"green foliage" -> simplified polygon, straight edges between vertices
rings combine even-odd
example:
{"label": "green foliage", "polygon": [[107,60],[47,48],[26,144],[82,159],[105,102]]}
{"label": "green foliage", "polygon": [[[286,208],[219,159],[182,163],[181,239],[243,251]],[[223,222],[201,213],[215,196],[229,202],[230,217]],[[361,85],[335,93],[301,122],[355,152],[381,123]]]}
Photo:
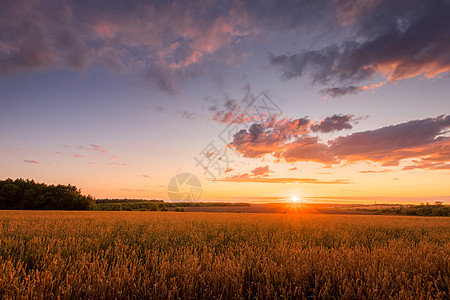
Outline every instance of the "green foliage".
{"label": "green foliage", "polygon": [[170,208],[183,207],[233,207],[237,206],[242,207],[250,206],[250,203],[241,203],[219,202],[164,202],[163,200],[159,200],[125,199],[97,199],[96,202],[99,208],[99,210],[106,211],[116,210],[114,204],[121,204],[124,211],[155,211],[159,210],[162,211],[166,211]]}
{"label": "green foliage", "polygon": [[405,214],[407,215],[428,216],[450,216],[450,207],[442,205],[443,204],[436,204],[434,205],[424,205],[412,206],[405,209]]}
{"label": "green foliage", "polygon": [[152,211],[159,211],[159,207],[157,203],[153,203],[150,209]]}
{"label": "green foliage", "polygon": [[48,185],[41,183],[36,183],[32,180],[17,179],[13,181],[11,178],[0,182],[0,209],[11,210],[94,210],[98,208],[94,198],[90,196],[86,196],[82,195],[80,190],[71,185]]}
{"label": "green foliage", "polygon": [[127,211],[168,211],[168,208],[173,208],[180,207],[178,208],[193,207],[233,207],[237,206],[241,207],[246,206],[250,206],[250,203],[240,203],[218,202],[165,202],[162,200],[123,199],[122,199],[97,199],[96,202],[100,210],[105,211],[117,210],[115,204],[119,204],[122,206],[122,210]]}
{"label": "green foliage", "polygon": [[175,207],[174,211],[177,212],[184,212],[185,211],[184,207]]}
{"label": "green foliage", "polygon": [[370,212],[377,215],[397,215],[420,216],[450,216],[450,207],[445,205],[440,201],[436,201],[435,204],[428,204],[430,203],[425,204],[404,206],[402,205],[398,207],[387,208],[379,209],[357,209],[360,211],[366,212]]}

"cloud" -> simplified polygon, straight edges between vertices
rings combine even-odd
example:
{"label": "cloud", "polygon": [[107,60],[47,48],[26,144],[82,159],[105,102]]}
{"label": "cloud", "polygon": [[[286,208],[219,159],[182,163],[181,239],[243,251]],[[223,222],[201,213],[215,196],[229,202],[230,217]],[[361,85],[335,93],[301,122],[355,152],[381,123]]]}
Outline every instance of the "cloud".
{"label": "cloud", "polygon": [[369,173],[383,173],[391,171],[392,170],[386,169],[382,170],[363,170],[358,172],[361,173],[366,174]]}
{"label": "cloud", "polygon": [[320,180],[312,178],[304,178],[282,177],[269,177],[270,173],[274,171],[270,171],[268,165],[260,167],[257,167],[248,173],[243,173],[230,176],[220,179],[217,181],[230,182],[244,182],[267,183],[297,183],[320,184],[347,184],[352,182],[350,180],[344,179],[325,181]]}
{"label": "cloud", "polygon": [[436,170],[449,170],[450,168],[450,163],[442,162],[431,162],[427,161],[427,158],[420,160],[415,160],[412,165],[408,165],[402,168],[402,170],[413,170],[417,169]]}
{"label": "cloud", "polygon": [[[430,155],[441,156],[442,149],[448,148],[449,138],[439,137],[450,128],[450,115],[445,116],[443,115],[437,117],[411,121],[378,129],[355,133],[344,137],[339,137],[329,143],[331,153],[348,161],[355,161],[368,160],[382,162],[385,166],[398,165],[399,161],[403,159]],[[446,159],[450,158],[450,156],[445,156]]]}
{"label": "cloud", "polygon": [[113,5],[104,0],[86,3],[78,0],[56,1],[32,0],[4,1],[0,6],[0,74],[9,75],[31,70],[59,69],[64,68],[83,70],[94,64],[103,64],[115,72],[140,72],[155,86],[164,91],[172,94],[177,93],[182,82],[191,76],[202,72],[204,62],[219,60],[225,55],[225,60],[233,60],[233,46],[236,40],[245,38],[253,29],[247,20],[248,14],[244,11],[239,11],[241,5],[221,4],[202,0],[193,2],[175,1],[135,1],[119,0]]}
{"label": "cloud", "polygon": [[[273,172],[269,170],[269,166],[268,165],[261,167],[257,167],[248,173],[244,173],[231,176],[226,178],[240,179],[239,180],[254,178],[265,177],[269,176],[270,172],[271,174]],[[224,173],[227,173],[233,171],[233,169],[229,168],[227,168]]]}
{"label": "cloud", "polygon": [[230,168],[226,168],[224,172],[224,173],[228,173],[234,171],[234,169]]}
{"label": "cloud", "polygon": [[269,177],[270,173],[274,173],[269,170],[269,166],[267,165],[261,167],[257,167],[248,173],[243,173],[230,176],[220,179],[217,181],[230,182],[244,182],[267,183],[298,183],[321,184],[344,184],[351,183],[351,181],[345,179],[326,181],[322,181],[317,179],[311,178],[304,178],[282,177],[281,178],[275,177]]}
{"label": "cloud", "polygon": [[353,127],[350,123],[355,121],[353,115],[334,115],[330,117],[327,117],[318,123],[313,125],[312,124],[310,128],[312,132],[330,133],[328,132],[338,131],[346,129],[352,129]]}
{"label": "cloud", "polygon": [[280,146],[278,153],[274,156],[280,159],[283,159],[288,162],[306,161],[310,161],[315,162],[326,164],[334,164],[339,162],[334,155],[330,153],[329,148],[327,145],[320,142],[318,137],[305,136],[301,136],[294,141],[290,143],[285,144]]}
{"label": "cloud", "polygon": [[174,95],[178,93],[179,91],[174,79],[174,71],[170,69],[163,65],[155,65],[157,66],[152,66],[147,69],[145,73],[145,77],[151,80],[157,88],[169,94]]}
{"label": "cloud", "polygon": [[313,178],[302,178],[284,177],[278,178],[280,177],[254,177],[248,176],[248,173],[243,173],[245,174],[237,175],[217,180],[217,181],[230,182],[243,182],[266,183],[292,183],[315,184],[348,184],[353,183],[349,180],[345,179],[332,180],[328,181],[324,181]]}
{"label": "cloud", "polygon": [[308,132],[310,121],[306,118],[292,119],[286,118],[279,120],[278,120],[276,115],[265,122],[260,124],[256,123],[251,125],[249,129],[243,129],[236,133],[233,141],[229,144],[246,157],[260,157],[275,152],[278,145],[288,142],[291,138]]}
{"label": "cloud", "polygon": [[252,172],[253,176],[260,176],[264,177],[269,175],[272,171],[269,170],[269,166],[267,165],[263,167],[258,167],[254,169],[250,172],[251,174]]}
{"label": "cloud", "polygon": [[346,95],[357,94],[360,90],[361,92],[361,87],[355,86],[343,86],[345,87],[340,87],[326,88],[319,90],[321,91],[319,92],[325,96],[329,96],[334,98],[337,97]]}
{"label": "cloud", "polygon": [[170,94],[178,93],[184,81],[205,71],[208,63],[230,64],[249,52],[242,44],[253,46],[255,41],[268,40],[273,36],[282,37],[291,37],[293,32],[306,32],[314,39],[325,34],[340,36],[347,34],[345,41],[318,48],[270,56],[270,64],[280,67],[283,79],[310,76],[313,82],[329,86],[321,92],[330,97],[363,91],[367,85],[361,83],[378,73],[390,82],[418,76],[435,77],[441,73],[449,71],[450,21],[448,17],[449,2],[436,0],[388,1],[319,0],[315,1],[297,0],[275,1],[237,1],[217,2],[204,0],[192,1],[138,1],[116,0],[112,6],[109,1],[77,1],[16,0],[1,2],[0,10],[0,74],[8,75],[33,70],[62,69],[84,70],[95,64],[101,64],[116,72],[138,72],[154,86]]}
{"label": "cloud", "polygon": [[186,110],[182,110],[184,111],[178,111],[178,115],[182,118],[189,120],[194,120],[198,118],[198,115],[194,112],[190,112]]}
{"label": "cloud", "polygon": [[105,162],[102,164],[105,164],[111,166],[117,166],[124,167],[133,166],[131,165],[126,163],[110,162]]}
{"label": "cloud", "polygon": [[213,112],[212,120],[221,123],[229,125],[232,124],[241,124],[250,122],[262,119],[264,116],[264,114],[257,116],[253,115],[249,115],[245,113],[245,109],[256,99],[253,93],[250,85],[246,85],[244,88],[245,96],[239,99],[234,98],[230,95],[226,93],[219,99],[208,100],[214,103],[208,107],[208,111]]}
{"label": "cloud", "polygon": [[35,160],[24,160],[24,162],[34,164],[39,164],[39,162]]}
{"label": "cloud", "polygon": [[64,145],[65,148],[69,148],[79,150],[94,151],[106,154],[109,152],[101,146],[94,144],[88,144],[86,145],[73,146],[69,145]]}
{"label": "cloud", "polygon": [[[450,160],[450,138],[444,135],[450,131],[450,116],[442,115],[437,117],[410,121],[377,129],[354,133],[346,136],[341,136],[327,142],[322,142],[319,137],[310,135],[315,132],[306,128],[302,130],[293,119],[273,120],[266,124],[253,124],[248,131],[244,129],[235,134],[234,139],[229,145],[245,157],[254,158],[270,155],[278,160],[284,160],[288,162],[305,161],[311,161],[329,165],[344,162],[348,163],[366,161],[378,162],[385,166],[397,166],[402,160],[415,159],[416,164],[405,169],[419,168],[428,169],[446,169]],[[340,119],[333,118],[310,125],[317,126],[326,132],[332,129],[341,129],[347,127],[348,118]]]}
{"label": "cloud", "polygon": [[292,118],[284,118],[279,120],[277,114],[275,116],[261,123],[254,123],[248,129],[243,129],[236,133],[233,140],[229,145],[245,157],[255,158],[270,154],[278,158],[283,158],[287,161],[308,160],[326,163],[334,162],[335,158],[329,154],[328,146],[320,143],[318,137],[314,136],[309,136],[310,133],[325,133],[352,128],[351,122],[357,122],[353,115],[335,115],[326,118],[318,122],[312,122],[307,117],[294,119]]}
{"label": "cloud", "polygon": [[[75,158],[90,157],[94,156],[98,159],[103,161],[101,162],[89,162],[90,165],[98,164],[102,164],[112,166],[132,166],[129,164],[115,161],[119,159],[116,155],[113,155],[103,147],[99,145],[95,144],[88,144],[86,145],[80,145],[76,146],[68,145],[64,145],[64,147],[69,149],[86,151],[86,155],[81,154],[77,153],[72,154],[68,154]],[[63,152],[55,152],[59,155],[63,155]]]}
{"label": "cloud", "polygon": [[342,23],[335,25],[351,29],[349,37],[342,43],[329,45],[319,49],[303,50],[299,52],[279,55],[273,55],[269,57],[271,65],[281,68],[281,77],[285,80],[309,75],[313,84],[330,85],[336,86],[320,90],[323,95],[334,97],[357,93],[363,90],[383,85],[384,83],[372,86],[357,85],[365,81],[374,79],[374,75],[381,75],[387,82],[394,83],[398,81],[423,75],[429,79],[450,71],[450,20],[448,16],[450,5],[449,1],[393,1],[384,0],[367,2],[363,5],[358,1],[337,1],[336,18]]}

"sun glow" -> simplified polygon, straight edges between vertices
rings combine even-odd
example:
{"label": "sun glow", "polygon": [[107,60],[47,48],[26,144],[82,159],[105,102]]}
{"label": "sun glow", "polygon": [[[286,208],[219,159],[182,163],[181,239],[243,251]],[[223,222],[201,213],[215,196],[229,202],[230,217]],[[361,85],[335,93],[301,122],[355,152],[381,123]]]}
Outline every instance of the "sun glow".
{"label": "sun glow", "polygon": [[296,203],[299,202],[299,198],[296,196],[294,196],[291,198],[292,202]]}

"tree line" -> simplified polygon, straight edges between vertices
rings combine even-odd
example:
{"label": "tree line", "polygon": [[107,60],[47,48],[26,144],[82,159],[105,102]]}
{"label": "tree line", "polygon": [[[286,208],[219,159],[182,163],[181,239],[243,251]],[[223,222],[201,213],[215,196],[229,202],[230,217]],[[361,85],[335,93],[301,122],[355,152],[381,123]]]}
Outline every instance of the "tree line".
{"label": "tree line", "polygon": [[433,204],[429,204],[429,203],[417,205],[410,205],[397,207],[378,209],[359,209],[357,210],[369,212],[376,214],[398,215],[417,216],[450,216],[450,206],[444,205],[442,201],[437,201]]}
{"label": "tree line", "polygon": [[80,190],[76,186],[70,185],[49,185],[42,183],[37,183],[33,180],[15,179],[17,180],[8,179],[4,180],[0,180],[0,210],[78,210],[133,211],[166,211],[170,209],[177,211],[184,211],[184,207],[217,206],[248,206],[251,204],[245,203],[207,202],[165,202],[161,200],[123,199],[95,199],[91,196],[82,195]]}
{"label": "tree line", "polygon": [[165,202],[162,200],[124,199],[97,199],[96,202],[98,206],[99,210],[110,211],[156,211],[166,211],[170,210],[179,211],[184,211],[184,208],[193,207],[219,207],[250,206],[250,203],[242,203],[220,202]]}
{"label": "tree line", "polygon": [[42,183],[37,183],[33,180],[15,179],[17,180],[7,179],[0,181],[0,209],[7,210],[94,210],[98,208],[94,198],[89,195],[87,196],[81,194],[81,191],[72,185],[49,185]]}

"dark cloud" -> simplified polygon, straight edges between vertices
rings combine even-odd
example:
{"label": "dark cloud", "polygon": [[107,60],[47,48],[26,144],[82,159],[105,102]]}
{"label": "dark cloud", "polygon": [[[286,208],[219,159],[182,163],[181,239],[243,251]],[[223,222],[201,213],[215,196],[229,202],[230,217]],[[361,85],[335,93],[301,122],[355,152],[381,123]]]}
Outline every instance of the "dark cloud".
{"label": "dark cloud", "polygon": [[350,124],[355,121],[353,115],[334,115],[332,116],[324,119],[318,123],[310,126],[311,131],[315,132],[330,133],[328,132],[338,131],[346,129],[351,129],[354,127]]}
{"label": "dark cloud", "polygon": [[118,0],[113,2],[102,0],[97,1],[77,0],[58,1],[50,0],[18,0],[0,2],[0,73],[7,75],[32,70],[69,68],[81,70],[99,62],[114,71],[141,73],[158,88],[172,94],[180,90],[183,81],[204,72],[204,64],[210,62],[221,62],[232,63],[243,54],[236,45],[244,41],[259,41],[272,35],[287,36],[293,33],[304,32],[309,34],[313,40],[325,33],[337,36],[348,33],[346,41],[315,49],[306,49],[298,52],[271,56],[270,62],[282,69],[282,78],[289,79],[307,75],[311,77],[314,83],[331,86],[321,92],[331,97],[362,91],[376,86],[360,85],[364,81],[372,79],[374,74],[381,74],[390,82],[420,75],[431,77],[450,70],[450,33],[449,2],[444,0],[412,1],[301,0],[235,1],[217,2],[204,0],[194,1],[136,1]]}
{"label": "dark cloud", "polygon": [[8,75],[30,70],[69,68],[79,70],[84,69],[95,62],[106,65],[115,71],[141,72],[157,87],[169,93],[176,93],[183,80],[202,72],[201,63],[216,59],[215,55],[225,55],[227,60],[232,61],[234,40],[249,35],[251,28],[246,20],[246,12],[238,13],[236,5],[217,3],[202,0],[193,2],[177,1],[134,1],[120,0],[113,3],[109,1],[88,1],[70,0],[66,1],[38,0],[19,0],[15,1],[3,1],[0,5],[0,73]]}
{"label": "dark cloud", "polygon": [[321,49],[307,50],[296,53],[270,56],[270,64],[281,67],[283,80],[309,75],[314,84],[329,85],[340,85],[336,87],[323,89],[321,92],[325,95],[333,97],[356,93],[363,90],[374,88],[380,85],[368,85],[358,86],[354,85],[374,78],[374,74],[381,74],[387,82],[392,82],[421,75],[428,77],[435,77],[442,73],[450,71],[450,20],[448,16],[450,12],[450,2],[441,0],[419,1],[375,1],[367,2],[363,5],[358,1],[338,1],[336,15],[341,24],[352,29],[350,38],[341,44],[328,46]]}
{"label": "dark cloud", "polygon": [[333,98],[346,95],[357,94],[360,90],[361,92],[361,87],[355,86],[348,86],[344,87],[341,87],[325,88],[321,90],[319,92],[325,96],[333,97]]}
{"label": "dark cloud", "polygon": [[273,0],[265,1],[251,0],[249,1],[244,1],[238,5],[240,11],[249,17],[254,25],[276,31],[283,30],[302,30],[306,32],[313,32],[316,27],[324,28],[332,25],[334,21],[334,17],[336,6],[333,1],[325,0],[307,1],[309,0],[285,0],[281,1]]}

